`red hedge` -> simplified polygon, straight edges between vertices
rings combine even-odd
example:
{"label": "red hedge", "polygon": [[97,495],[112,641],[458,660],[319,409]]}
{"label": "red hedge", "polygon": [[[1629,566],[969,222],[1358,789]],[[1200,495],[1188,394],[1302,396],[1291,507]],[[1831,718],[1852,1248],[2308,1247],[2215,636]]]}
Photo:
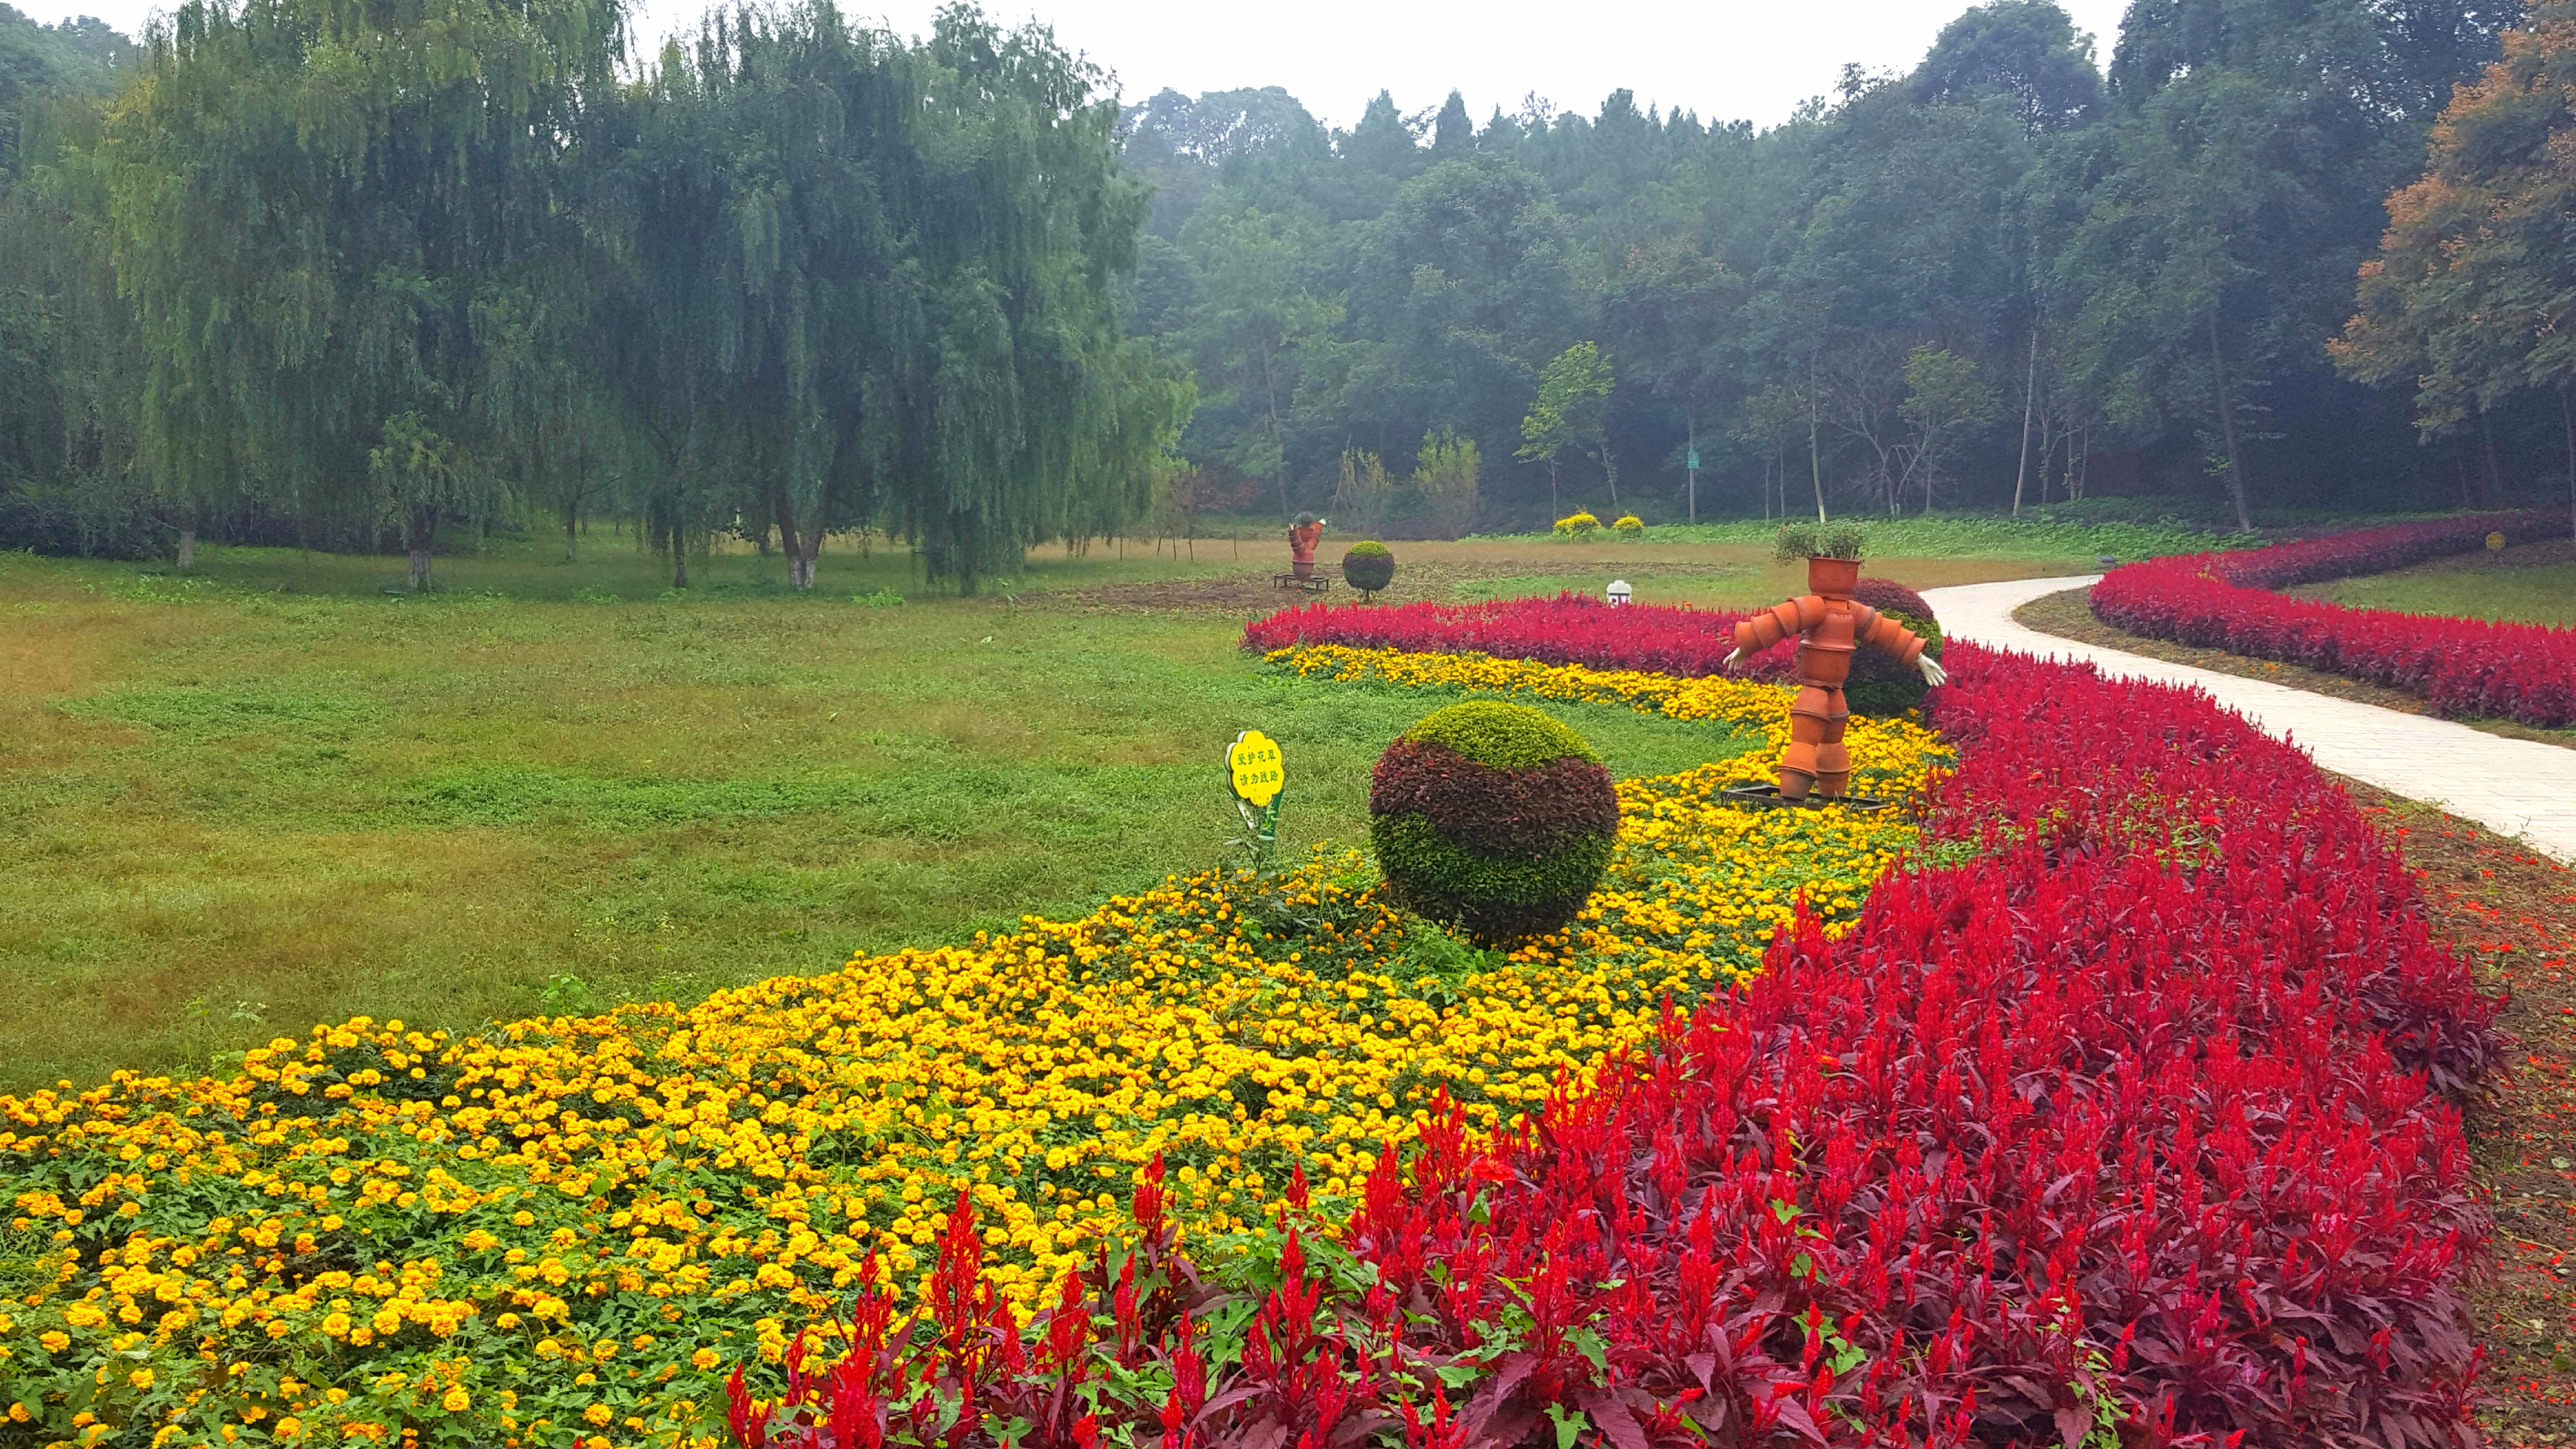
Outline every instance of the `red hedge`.
{"label": "red hedge", "polygon": [[2380,572],[2479,547],[2492,530],[2523,538],[2561,534],[2566,526],[2557,513],[2536,511],[2403,524],[2241,552],[2150,560],[2114,569],[2092,590],[2091,607],[2102,621],[2131,632],[2303,665],[2421,694],[2442,714],[2502,717],[2553,729],[2576,723],[2576,630],[2414,615],[2284,597],[2269,591],[2324,578]]}
{"label": "red hedge", "polygon": [[[1785,932],[1747,994],[1710,1003],[1585,1098],[1556,1101],[1526,1136],[1476,1152],[1453,1121],[1401,1166],[1390,1152],[1323,1271],[1310,1271],[1293,1236],[1250,1324],[1172,1254],[1150,1183],[1138,1196],[1143,1248],[1100,1264],[1030,1336],[953,1285],[934,1298],[938,1343],[871,1353],[788,1443],[989,1442],[988,1425],[1024,1420],[1030,1447],[1095,1444],[1106,1422],[1163,1445],[1345,1445],[1382,1430],[1416,1445],[1552,1444],[1572,1413],[1618,1449],[1712,1442],[2067,1444],[2110,1430],[2123,1445],[2468,1445],[2476,1354],[2462,1333],[2458,1280],[2485,1240],[2456,1108],[2498,1055],[2492,1012],[2460,960],[2431,941],[2413,882],[2393,849],[2308,759],[2189,693],[1958,646],[1929,713],[1964,750],[1927,826],[1927,859],[1882,878],[1852,933]],[[1133,1389],[1153,1365],[1178,1371],[1178,1388]],[[1445,1368],[1456,1397],[1417,1388]]]}

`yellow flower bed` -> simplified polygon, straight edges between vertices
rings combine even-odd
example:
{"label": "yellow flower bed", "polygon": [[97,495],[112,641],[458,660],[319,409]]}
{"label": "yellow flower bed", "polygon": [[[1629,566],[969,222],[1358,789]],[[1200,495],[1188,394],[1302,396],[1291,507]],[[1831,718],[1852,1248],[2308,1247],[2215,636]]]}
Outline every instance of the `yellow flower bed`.
{"label": "yellow flower bed", "polygon": [[[858,960],[832,975],[766,981],[684,1009],[665,1003],[450,1035],[361,1018],[249,1053],[236,1076],[192,1079],[122,1075],[103,1087],[0,1099],[0,1410],[0,1442],[158,1444],[448,1440],[504,1446],[714,1442],[721,1370],[837,1306],[871,1251],[903,1282],[923,1271],[959,1188],[972,1191],[1003,1289],[1026,1305],[1116,1227],[1138,1166],[1163,1153],[1186,1242],[1221,1258],[1301,1163],[1321,1195],[1345,1193],[1442,1088],[1490,1127],[1647,1035],[1665,998],[1686,1001],[1757,970],[1761,942],[1803,893],[1832,920],[1851,919],[1869,882],[1914,836],[1903,818],[1730,808],[1714,792],[1769,768],[1754,754],[1676,776],[1623,783],[1621,845],[1602,889],[1573,931],[1502,958],[1473,954],[1385,909],[1361,858],[1321,856],[1268,881],[1210,873],[987,940]],[[1545,670],[1502,685],[1552,698],[1622,698],[1684,718],[1784,722],[1786,692],[1720,681],[1723,692]],[[1854,729],[1863,774],[1898,793],[1920,787],[1941,752],[1919,727]],[[1327,663],[1308,650],[1307,672],[1459,686],[1435,665],[1399,656]]]}

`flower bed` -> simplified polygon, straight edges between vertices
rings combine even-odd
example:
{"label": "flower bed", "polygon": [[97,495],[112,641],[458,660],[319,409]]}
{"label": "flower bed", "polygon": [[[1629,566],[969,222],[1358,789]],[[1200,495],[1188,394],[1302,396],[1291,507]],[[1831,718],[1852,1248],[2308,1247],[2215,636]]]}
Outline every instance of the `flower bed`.
{"label": "flower bed", "polygon": [[[1410,930],[1378,901],[1357,860],[1320,858],[1267,884],[1209,874],[969,945],[855,961],[836,975],[768,981],[684,1010],[665,1005],[513,1024],[462,1038],[360,1019],[250,1053],[238,1076],[189,1080],[124,1075],[105,1087],[0,1100],[0,1407],[41,1441],[435,1440],[509,1445],[702,1441],[713,1429],[720,1367],[785,1348],[786,1328],[842,1300],[872,1253],[911,1302],[964,1191],[982,1223],[994,1300],[1025,1313],[1095,1253],[1144,1163],[1165,1161],[1177,1241],[1206,1262],[1258,1261],[1269,1208],[1301,1166],[1327,1201],[1351,1204],[1381,1150],[1445,1095],[1474,1129],[1501,1127],[1654,1032],[1662,1004],[1742,981],[1802,896],[1839,929],[1856,918],[1866,885],[1916,838],[1910,820],[1734,810],[1715,791],[1768,773],[1758,751],[1686,774],[1621,784],[1621,843],[1602,889],[1571,933],[1498,960]],[[1862,765],[1897,793],[1919,791],[1945,754],[1921,727],[1887,726],[1855,742]],[[1768,687],[1711,680],[1724,705],[1695,715],[1773,737],[1785,729],[1786,695]],[[1618,688],[1522,670],[1507,687],[1557,691]]]}
{"label": "flower bed", "polygon": [[[2492,1014],[2461,961],[2430,942],[2414,885],[2397,855],[2313,763],[2193,694],[1960,648],[1931,713],[1966,749],[1926,828],[1935,843],[1917,867],[1886,876],[1847,935],[1803,927],[1782,937],[1743,999],[1719,999],[1486,1149],[1457,1117],[1426,1132],[1409,1161],[1387,1148],[1337,1246],[1324,1253],[1289,1214],[1274,1272],[1222,1295],[1174,1258],[1153,1173],[1137,1193],[1138,1251],[1099,1262],[1029,1336],[964,1290],[937,1298],[928,1336],[894,1344],[872,1294],[848,1330],[861,1350],[829,1379],[798,1377],[789,1397],[838,1419],[817,1444],[924,1440],[961,1413],[1024,1424],[1029,1445],[1090,1444],[1121,1428],[1147,1443],[1348,1442],[1375,1429],[1421,1444],[1566,1441],[1589,1430],[1620,1446],[1746,1441],[2467,1445],[2475,1353],[2461,1331],[2457,1281],[2484,1241],[2456,1108],[2497,1056]],[[738,1437],[763,1443],[768,1414],[737,1384]],[[963,1230],[950,1240],[959,1283],[977,1254]]]}
{"label": "flower bed", "polygon": [[2270,591],[2325,578],[2385,571],[2480,547],[2490,531],[2517,537],[2555,536],[2566,528],[2554,511],[2476,516],[2389,526],[2244,552],[2157,559],[2113,569],[2091,591],[2091,608],[2102,621],[2130,632],[2328,671],[2424,695],[2440,714],[2505,718],[2553,729],[2576,724],[2576,630],[2406,614],[2280,596]]}
{"label": "flower bed", "polygon": [[[1734,646],[1732,613],[1677,606],[1612,604],[1567,591],[1551,598],[1528,597],[1468,604],[1411,603],[1389,607],[1321,603],[1283,609],[1246,626],[1243,647],[1266,653],[1303,645],[1336,645],[1420,655],[1467,654],[1692,678],[1717,675]],[[1748,662],[1743,678],[1785,680],[1792,651],[1784,645]]]}

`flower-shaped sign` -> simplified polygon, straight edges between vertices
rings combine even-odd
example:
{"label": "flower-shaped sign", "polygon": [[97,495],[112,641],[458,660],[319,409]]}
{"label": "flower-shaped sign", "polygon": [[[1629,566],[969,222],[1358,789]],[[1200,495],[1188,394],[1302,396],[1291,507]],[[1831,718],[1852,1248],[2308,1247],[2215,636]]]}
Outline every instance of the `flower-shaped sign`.
{"label": "flower-shaped sign", "polygon": [[1279,744],[1259,730],[1247,730],[1238,735],[1228,748],[1226,757],[1231,789],[1235,795],[1257,808],[1267,808],[1280,793],[1284,785],[1284,767]]}

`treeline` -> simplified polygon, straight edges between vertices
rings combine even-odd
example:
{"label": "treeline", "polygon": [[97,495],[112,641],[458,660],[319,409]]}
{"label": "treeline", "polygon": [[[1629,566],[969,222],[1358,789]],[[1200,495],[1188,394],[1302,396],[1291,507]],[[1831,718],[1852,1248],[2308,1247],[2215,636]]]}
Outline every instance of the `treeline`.
{"label": "treeline", "polygon": [[190,0],[132,46],[94,22],[47,28],[0,8],[0,543],[179,556],[201,535],[407,551],[421,582],[441,541],[493,526],[631,517],[675,567],[727,532],[779,549],[802,586],[826,531],[869,528],[910,542],[932,575],[971,588],[1040,542],[1192,528],[1201,513],[1327,508],[1390,533],[1527,525],[1579,505],[1679,516],[2058,503],[2108,491],[2195,495],[2230,522],[2259,507],[2488,505],[2576,474],[2576,273],[2561,225],[2576,193],[2576,6],[2490,0],[2134,0],[2106,69],[2052,0],[1993,0],[1964,12],[1909,74],[1846,73],[1838,91],[1768,130],[1640,109],[1621,91],[1588,117],[1530,102],[1476,124],[1462,98],[1409,117],[1382,93],[1349,131],[1329,130],[1279,89],[1158,97],[1121,113],[1101,76],[1036,28],[1008,31],[957,5],[920,41],[849,25],[832,6],[718,8],[690,41],[637,57],[620,0]]}
{"label": "treeline", "polygon": [[[2458,82],[2477,80],[2520,8],[2493,0],[2134,0],[2107,68],[2050,0],[1992,0],[1961,15],[1908,75],[1846,74],[1836,96],[1769,130],[1641,109],[1622,91],[1588,117],[1529,103],[1476,124],[1463,99],[1408,117],[1383,93],[1348,132],[1329,132],[1279,89],[1157,96],[1132,112],[1126,157],[1157,189],[1137,287],[1136,324],[1192,358],[1201,395],[1183,450],[1218,483],[1312,506],[1374,458],[1400,478],[1427,432],[1455,428],[1483,449],[1489,515],[1644,501],[1651,518],[1681,515],[1689,454],[1700,454],[1700,512],[2025,504],[2104,488],[2196,494],[2231,522],[2256,505],[2442,506],[2565,481],[2558,403],[2545,389],[2500,389],[2417,416],[2410,360],[2341,375],[2327,349],[2355,310],[2355,275],[2390,223],[2385,199],[2423,172],[2428,131]],[[2547,99],[2516,114],[2538,136],[2566,113]]]}
{"label": "treeline", "polygon": [[443,532],[555,515],[571,548],[582,516],[614,510],[642,521],[685,581],[688,556],[721,530],[774,539],[801,588],[826,530],[874,527],[914,541],[931,576],[961,583],[1013,569],[1029,544],[1106,536],[1145,511],[1192,403],[1187,375],[1121,326],[1117,290],[1132,271],[1148,195],[1117,159],[1118,112],[1095,74],[1037,29],[1006,32],[960,6],[919,43],[847,25],[829,4],[715,12],[694,40],[627,67],[626,13],[615,0],[195,0],[86,71],[93,31],[37,28],[10,14],[16,150],[0,218],[0,253],[13,259],[0,326],[9,529],[54,547],[190,549],[205,531],[405,550],[422,586]]}

